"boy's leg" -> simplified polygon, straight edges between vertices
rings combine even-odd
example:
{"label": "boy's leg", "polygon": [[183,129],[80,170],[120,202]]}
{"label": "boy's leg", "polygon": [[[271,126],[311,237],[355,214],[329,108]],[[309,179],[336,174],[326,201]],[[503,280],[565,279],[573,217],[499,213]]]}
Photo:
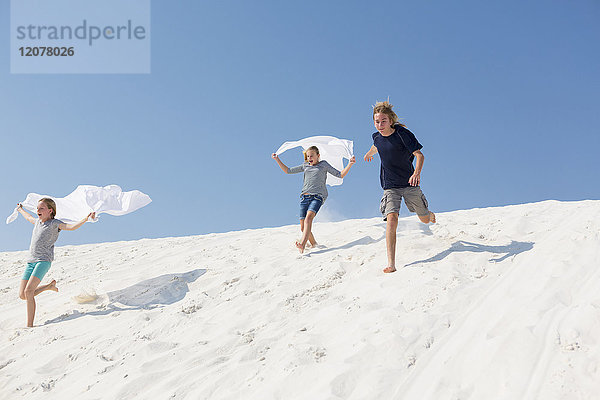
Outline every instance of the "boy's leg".
{"label": "boy's leg", "polygon": [[436,218],[434,213],[430,211],[429,210],[429,214],[424,216],[418,215],[420,221],[426,224],[432,222],[430,223],[434,223],[436,222]]}
{"label": "boy's leg", "polygon": [[411,212],[415,212],[422,223],[436,223],[436,218],[435,214],[428,209],[428,203],[426,198],[419,186],[404,189],[404,197],[407,207]]}
{"label": "boy's leg", "polygon": [[395,272],[396,234],[400,209],[403,196],[403,188],[395,188],[393,189],[386,189],[380,203],[380,210],[384,216],[384,220],[387,221],[386,226],[386,242],[388,262],[388,266],[382,272],[388,273]]}
{"label": "boy's leg", "polygon": [[396,232],[398,224],[398,213],[387,213],[386,236],[386,240],[388,263],[388,267],[383,270],[386,273],[396,272],[395,263],[396,239]]}

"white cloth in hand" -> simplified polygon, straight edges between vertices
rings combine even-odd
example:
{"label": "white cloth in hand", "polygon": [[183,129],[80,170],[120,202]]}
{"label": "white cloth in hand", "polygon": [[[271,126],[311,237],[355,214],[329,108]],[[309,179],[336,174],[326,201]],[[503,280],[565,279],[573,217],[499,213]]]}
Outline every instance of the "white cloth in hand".
{"label": "white cloth in hand", "polygon": [[[39,200],[45,197],[51,198],[56,202],[57,208],[57,213],[56,218],[66,223],[75,223],[83,219],[91,212],[96,212],[96,215],[103,213],[118,216],[127,214],[145,206],[152,201],[149,196],[137,190],[125,192],[117,185],[110,185],[102,187],[87,185],[80,185],[71,193],[63,198],[59,198],[48,195],[42,195],[34,193],[29,193],[26,199],[21,203],[24,209],[37,215],[37,207]],[[18,214],[17,207],[13,212],[6,220],[7,225],[17,218]]]}
{"label": "white cloth in hand", "polygon": [[[341,139],[331,136],[315,136],[295,141],[290,141],[283,143],[275,153],[278,155],[290,149],[297,147],[301,147],[305,150],[311,146],[315,146],[319,149],[320,159],[326,161],[337,170],[342,171],[344,167],[343,164],[343,158],[350,159],[353,155],[353,142],[345,139]],[[343,178],[338,178],[328,174],[326,183],[331,186],[341,185],[343,182]]]}

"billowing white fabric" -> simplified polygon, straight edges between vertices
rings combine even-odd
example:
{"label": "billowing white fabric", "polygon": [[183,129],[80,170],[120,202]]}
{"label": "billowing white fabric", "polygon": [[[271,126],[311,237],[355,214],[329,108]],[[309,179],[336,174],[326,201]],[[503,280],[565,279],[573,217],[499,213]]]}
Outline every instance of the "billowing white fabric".
{"label": "billowing white fabric", "polygon": [[[345,139],[341,139],[331,136],[315,136],[295,141],[291,141],[283,143],[276,152],[277,155],[296,147],[302,147],[304,151],[311,146],[315,146],[319,149],[320,159],[326,161],[335,168],[340,171],[344,168],[343,163],[343,158],[350,159],[353,155],[353,142]],[[328,174],[326,183],[331,186],[341,185],[344,180]]]}
{"label": "billowing white fabric", "polygon": [[[145,206],[152,201],[149,196],[137,190],[125,192],[117,185],[110,185],[102,187],[87,185],[80,185],[71,193],[63,198],[59,198],[48,195],[42,195],[34,193],[29,193],[26,199],[22,202],[23,208],[37,215],[37,207],[39,200],[45,197],[51,198],[56,202],[57,208],[57,213],[56,218],[66,223],[72,223],[80,221],[91,212],[96,212],[97,215],[103,213],[118,216],[127,214]],[[17,218],[18,214],[17,207],[13,212],[6,220],[7,225]]]}

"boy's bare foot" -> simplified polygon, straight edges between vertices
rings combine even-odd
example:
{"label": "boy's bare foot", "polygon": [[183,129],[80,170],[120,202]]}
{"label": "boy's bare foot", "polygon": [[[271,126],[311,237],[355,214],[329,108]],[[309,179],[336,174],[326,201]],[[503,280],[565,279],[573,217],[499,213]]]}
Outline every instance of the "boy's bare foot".
{"label": "boy's bare foot", "polygon": [[430,211],[430,216],[429,214],[430,219],[430,223],[436,223],[436,217],[434,213]]}
{"label": "boy's bare foot", "polygon": [[305,246],[304,246],[298,241],[296,241],[295,244],[296,246],[299,250],[302,255],[305,249]]}
{"label": "boy's bare foot", "polygon": [[53,291],[58,292],[58,288],[56,286],[56,280],[53,280],[49,283],[48,290],[52,290]]}
{"label": "boy's bare foot", "polygon": [[385,273],[391,273],[396,272],[396,268],[394,267],[387,267],[382,271]]}

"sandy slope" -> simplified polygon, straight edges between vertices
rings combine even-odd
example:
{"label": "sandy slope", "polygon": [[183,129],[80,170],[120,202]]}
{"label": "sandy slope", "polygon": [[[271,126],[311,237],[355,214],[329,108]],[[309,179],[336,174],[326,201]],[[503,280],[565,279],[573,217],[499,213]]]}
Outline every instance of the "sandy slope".
{"label": "sandy slope", "polygon": [[[350,220],[334,223],[316,223],[315,235],[325,246],[299,258],[292,243],[299,233],[296,226],[189,237],[60,247],[48,278],[57,279],[60,292],[40,294],[35,329],[25,329],[25,304],[17,298],[17,286],[24,266],[25,252],[0,253],[0,398],[165,399],[592,399],[600,399],[600,201],[564,202],[548,201],[540,203],[438,214],[438,224],[430,227],[418,223],[415,216],[400,220],[398,262],[405,267],[390,276],[380,272],[385,265],[385,226],[380,219]],[[79,304],[71,299],[85,288],[94,288],[100,296],[94,304]]]}

